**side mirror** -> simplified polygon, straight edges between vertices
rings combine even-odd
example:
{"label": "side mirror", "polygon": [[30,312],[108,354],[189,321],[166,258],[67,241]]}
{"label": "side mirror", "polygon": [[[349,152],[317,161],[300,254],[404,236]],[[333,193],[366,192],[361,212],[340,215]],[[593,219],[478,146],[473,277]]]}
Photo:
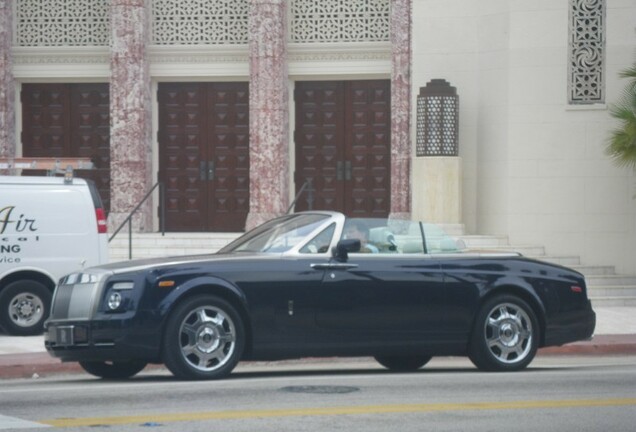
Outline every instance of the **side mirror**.
{"label": "side mirror", "polygon": [[352,252],[359,252],[361,247],[361,243],[359,239],[346,239],[338,242],[336,246],[333,251],[333,257],[338,261],[344,262],[348,260],[348,254]]}

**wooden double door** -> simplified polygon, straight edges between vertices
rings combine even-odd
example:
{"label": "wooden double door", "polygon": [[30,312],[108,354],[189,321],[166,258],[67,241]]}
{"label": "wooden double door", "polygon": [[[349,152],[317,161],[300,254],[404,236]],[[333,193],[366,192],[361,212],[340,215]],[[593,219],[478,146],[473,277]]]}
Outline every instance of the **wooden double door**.
{"label": "wooden double door", "polygon": [[213,231],[220,232],[237,232],[243,230],[249,209],[249,94],[247,82],[194,83],[160,83],[158,89],[159,115],[159,179],[164,182],[166,192],[165,209],[165,226],[168,231],[179,232]]}
{"label": "wooden double door", "polygon": [[[90,158],[95,168],[91,170],[76,170],[75,176],[93,180],[98,188],[106,211],[110,211],[110,120],[109,85],[105,83],[40,83],[36,84],[24,83],[21,90],[22,118],[22,153],[24,157],[46,157],[50,158],[73,157]],[[46,171],[32,171],[24,171],[23,175],[46,175]]]}
{"label": "wooden double door", "polygon": [[391,164],[390,137],[390,80],[361,80],[350,81],[297,82],[294,95],[296,107],[295,151],[296,159],[295,184],[297,194],[307,181],[311,181],[312,192],[304,191],[295,205],[296,211],[311,209],[340,211],[351,217],[387,217],[390,211],[390,168]]}

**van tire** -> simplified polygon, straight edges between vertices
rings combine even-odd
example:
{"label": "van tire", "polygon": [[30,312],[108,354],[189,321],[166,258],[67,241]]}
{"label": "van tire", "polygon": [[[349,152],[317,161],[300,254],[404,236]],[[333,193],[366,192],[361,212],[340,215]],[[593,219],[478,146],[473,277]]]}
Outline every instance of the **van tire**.
{"label": "van tire", "polygon": [[51,291],[43,284],[34,280],[19,280],[9,284],[0,291],[0,324],[8,334],[13,335],[22,336],[37,335],[42,333],[44,321],[48,318],[50,311],[52,295]]}

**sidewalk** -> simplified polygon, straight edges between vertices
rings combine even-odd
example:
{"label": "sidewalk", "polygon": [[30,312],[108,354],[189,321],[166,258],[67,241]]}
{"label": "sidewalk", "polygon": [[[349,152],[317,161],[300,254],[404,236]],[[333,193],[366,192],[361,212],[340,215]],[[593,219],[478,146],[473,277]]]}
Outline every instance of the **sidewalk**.
{"label": "sidewalk", "polygon": [[[583,341],[565,345],[560,347],[552,347],[540,349],[538,355],[636,355],[636,307],[598,307],[594,309],[597,314],[597,324],[595,337],[590,341]],[[44,349],[43,336],[19,337],[13,337],[0,334],[0,379],[11,378],[24,378],[49,375],[57,373],[73,373],[83,371],[76,363],[62,363],[57,359],[48,355]]]}

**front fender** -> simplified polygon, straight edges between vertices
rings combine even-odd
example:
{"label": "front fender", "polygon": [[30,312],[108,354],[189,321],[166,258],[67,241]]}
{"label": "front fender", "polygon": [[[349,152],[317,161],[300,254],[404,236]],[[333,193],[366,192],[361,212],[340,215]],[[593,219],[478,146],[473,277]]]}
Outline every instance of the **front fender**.
{"label": "front fender", "polygon": [[245,295],[238,287],[224,279],[214,276],[199,276],[185,281],[180,284],[163,299],[158,306],[158,310],[163,323],[178,302],[182,299],[192,294],[206,292],[221,294],[222,297],[237,299],[242,307],[247,311],[247,301]]}

